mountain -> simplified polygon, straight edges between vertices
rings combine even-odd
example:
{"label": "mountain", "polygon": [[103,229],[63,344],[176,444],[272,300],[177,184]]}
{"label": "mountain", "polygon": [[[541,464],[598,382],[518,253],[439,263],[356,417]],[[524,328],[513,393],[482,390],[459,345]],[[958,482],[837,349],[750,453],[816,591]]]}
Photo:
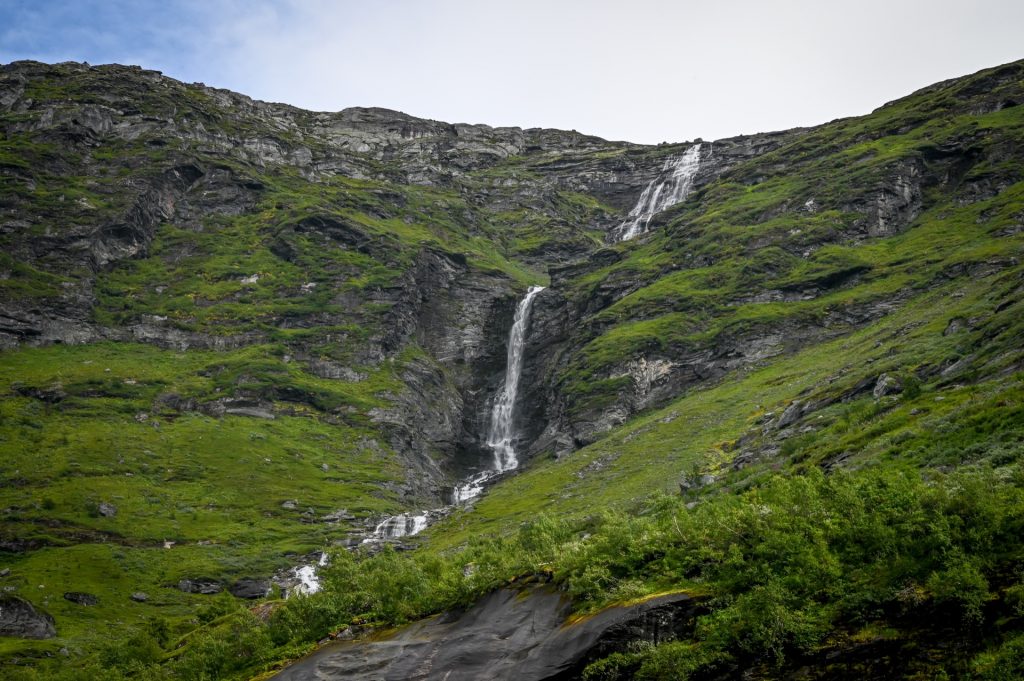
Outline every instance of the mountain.
{"label": "mountain", "polygon": [[[284,672],[292,678],[414,678],[410,659],[424,678],[479,678],[481,668],[525,678],[1013,678],[1024,666],[1021,611],[1024,509],[1022,380],[1024,199],[1024,61],[934,85],[861,116],[806,129],[648,147],[562,131],[440,123],[377,108],[319,114],[171,78],[135,67],[18,62],[0,67],[0,562],[0,657],[14,678],[250,678],[269,673],[329,635],[349,639]],[[493,415],[504,398],[517,466],[494,465]],[[465,615],[419,622],[379,644],[386,628],[461,607]]]}

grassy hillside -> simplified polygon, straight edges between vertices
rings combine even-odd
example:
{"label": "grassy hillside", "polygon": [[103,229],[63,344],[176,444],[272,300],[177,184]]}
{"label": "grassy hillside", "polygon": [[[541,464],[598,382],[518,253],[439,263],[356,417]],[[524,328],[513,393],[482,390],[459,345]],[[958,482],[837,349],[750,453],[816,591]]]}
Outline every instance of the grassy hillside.
{"label": "grassy hillside", "polygon": [[[0,569],[0,584],[55,615],[59,638],[40,642],[2,638],[0,650],[12,678],[254,678],[345,626],[372,632],[467,602],[500,585],[544,574],[570,593],[580,614],[667,591],[688,591],[703,602],[691,639],[619,653],[589,666],[587,679],[750,678],[1016,678],[1024,668],[1024,543],[1024,302],[1024,62],[934,86],[864,116],[793,133],[784,145],[721,171],[636,241],[601,247],[599,225],[614,221],[617,210],[596,196],[567,190],[545,173],[562,163],[626,162],[620,147],[513,155],[441,182],[402,182],[402,162],[356,159],[373,177],[316,176],[236,159],[221,149],[107,144],[72,158],[35,133],[9,133],[0,145],[6,209],[29,227],[5,232],[0,299],[20,308],[76,309],[75,295],[88,297],[89,327],[107,330],[87,344],[21,347],[0,353]],[[548,451],[419,537],[415,552],[332,550],[323,594],[253,607],[234,597],[185,594],[173,587],[183,578],[239,579],[287,567],[371,521],[419,501],[400,494],[410,460],[379,415],[398,408],[424,366],[445,391],[463,370],[392,330],[422,312],[408,302],[430,252],[501,283],[496,300],[541,281],[545,254],[565,247],[594,257],[551,278],[574,318],[546,386],[568,425],[605,421],[568,456]],[[165,173],[189,163],[218,168],[235,179],[177,199],[180,207],[159,219],[142,251],[96,268],[56,223],[116,222],[133,203],[120,179]],[[218,122],[217,135],[263,136],[330,157],[301,128],[268,130],[256,114]],[[640,359],[681,366],[679,379],[646,402],[625,366]],[[194,117],[213,116],[219,105],[206,91],[184,88],[145,105],[187,104]],[[34,93],[81,108],[98,90],[88,82]],[[61,597],[70,590],[93,593],[100,603],[84,607]],[[333,377],[317,375],[315,361],[346,369]]]}
{"label": "grassy hillside", "polygon": [[1019,64],[941,85],[891,104],[867,116],[821,126],[790,143],[746,163],[690,196],[645,243],[618,246],[619,256],[570,282],[569,296],[584,301],[611,287],[623,292],[614,303],[585,318],[579,346],[558,378],[574,410],[593,413],[621,401],[625,392],[619,369],[627,360],[643,355],[678,359],[780,334],[775,352],[851,331],[881,312],[890,312],[921,291],[962,275],[1012,266],[1020,255],[1020,206],[1023,199],[1019,154],[1024,135],[1024,108],[1010,105],[1024,97]]}

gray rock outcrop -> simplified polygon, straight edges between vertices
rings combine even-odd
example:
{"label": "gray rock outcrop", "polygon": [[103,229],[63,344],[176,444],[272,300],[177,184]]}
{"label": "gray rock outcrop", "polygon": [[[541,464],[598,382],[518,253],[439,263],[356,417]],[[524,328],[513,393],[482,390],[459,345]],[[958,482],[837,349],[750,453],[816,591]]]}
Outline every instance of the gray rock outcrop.
{"label": "gray rock outcrop", "polygon": [[0,594],[0,636],[36,639],[46,639],[56,637],[56,630],[53,618],[48,614],[38,609],[27,601],[11,594]]}
{"label": "gray rock outcrop", "polygon": [[588,661],[625,649],[634,641],[657,643],[675,639],[690,630],[698,605],[684,594],[666,595],[632,606],[612,607],[577,622],[566,622],[570,611],[568,598],[552,589],[540,586],[525,593],[503,588],[485,597],[465,612],[448,613],[415,623],[385,637],[331,643],[273,677],[281,681],[316,679],[323,681],[475,681],[481,679],[527,681],[576,677]]}
{"label": "gray rock outcrop", "polygon": [[188,593],[210,595],[218,593],[223,590],[223,586],[219,581],[206,578],[195,578],[191,579],[183,579],[178,582],[177,587],[180,591]]}
{"label": "gray rock outcrop", "polygon": [[267,597],[271,591],[271,584],[269,579],[244,578],[238,580],[231,585],[228,590],[234,597],[245,599],[258,599]]}
{"label": "gray rock outcrop", "polygon": [[67,592],[63,594],[63,598],[68,601],[83,606],[96,606],[99,602],[98,597],[92,594],[84,592]]}

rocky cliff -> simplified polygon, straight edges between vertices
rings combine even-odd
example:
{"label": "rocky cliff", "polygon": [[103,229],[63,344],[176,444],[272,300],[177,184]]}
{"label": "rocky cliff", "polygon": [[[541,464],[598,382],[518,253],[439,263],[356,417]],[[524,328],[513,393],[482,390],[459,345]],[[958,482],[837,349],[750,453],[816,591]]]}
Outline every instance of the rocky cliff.
{"label": "rocky cliff", "polygon": [[[48,65],[25,62],[5,66],[0,86],[8,153],[2,168],[6,190],[0,232],[9,261],[0,314],[5,347],[106,340],[142,342],[170,349],[241,349],[275,342],[283,329],[305,330],[284,341],[278,356],[305,363],[314,376],[339,380],[412,351],[426,353],[396,371],[405,388],[385,406],[366,412],[417,474],[409,476],[409,493],[435,495],[460,462],[471,465],[482,455],[479,441],[504,364],[503,335],[524,282],[544,280],[549,267],[577,261],[599,248],[675,147],[648,148],[566,132],[439,123],[380,109],[352,109],[333,114],[308,112],[198,85],[184,85],[151,71],[120,66]],[[743,162],[778,147],[795,132],[720,141],[711,147],[696,185],[703,186]],[[263,389],[236,387],[219,396],[188,395],[163,402],[221,412],[228,399],[250,400],[273,412],[272,403],[284,399],[317,407],[313,396],[269,384]],[[589,301],[595,311],[612,299]]]}

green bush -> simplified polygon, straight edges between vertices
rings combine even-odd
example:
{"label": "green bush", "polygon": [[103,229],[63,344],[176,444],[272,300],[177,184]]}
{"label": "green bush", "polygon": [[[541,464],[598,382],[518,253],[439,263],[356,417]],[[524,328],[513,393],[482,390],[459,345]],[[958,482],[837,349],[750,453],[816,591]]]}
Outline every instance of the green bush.
{"label": "green bush", "polygon": [[965,559],[955,561],[945,569],[932,573],[927,582],[927,587],[937,602],[952,605],[958,609],[965,623],[980,623],[982,616],[982,607],[989,594],[987,580],[973,561]]}
{"label": "green bush", "polygon": [[1018,635],[1010,639],[994,650],[985,652],[974,659],[972,665],[972,678],[978,681],[1018,681],[1024,677],[1024,635]]}

